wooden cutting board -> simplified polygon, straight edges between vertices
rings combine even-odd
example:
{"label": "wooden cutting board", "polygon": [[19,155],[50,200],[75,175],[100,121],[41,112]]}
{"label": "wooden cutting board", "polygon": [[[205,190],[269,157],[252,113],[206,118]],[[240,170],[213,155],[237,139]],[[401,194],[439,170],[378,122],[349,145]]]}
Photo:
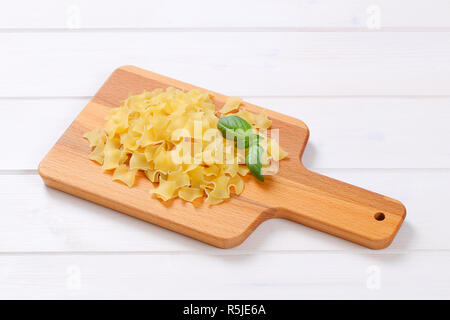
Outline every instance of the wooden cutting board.
{"label": "wooden cutting board", "polygon": [[[385,248],[391,243],[406,215],[405,207],[398,201],[309,171],[302,164],[301,158],[309,136],[308,128],[302,121],[268,110],[267,114],[273,121],[272,128],[279,128],[280,145],[289,153],[289,157],[281,162],[277,175],[267,177],[263,184],[250,176],[245,177],[245,189],[243,193],[222,204],[211,207],[200,202],[194,205],[177,198],[166,203],[149,196],[152,183],[142,176],[137,177],[136,185],[132,188],[111,180],[111,175],[102,171],[99,165],[87,159],[90,149],[86,140],[81,137],[87,131],[103,127],[106,115],[130,94],[138,94],[144,91],[172,86],[184,90],[197,88],[191,85],[131,66],[124,66],[115,71],[74,121],[39,165],[39,172],[46,185],[169,229],[222,248],[234,247],[244,241],[261,222],[271,218],[285,218],[374,249]],[[228,97],[214,93],[214,101],[219,109]],[[244,102],[244,107],[253,112],[260,112],[262,108]]]}

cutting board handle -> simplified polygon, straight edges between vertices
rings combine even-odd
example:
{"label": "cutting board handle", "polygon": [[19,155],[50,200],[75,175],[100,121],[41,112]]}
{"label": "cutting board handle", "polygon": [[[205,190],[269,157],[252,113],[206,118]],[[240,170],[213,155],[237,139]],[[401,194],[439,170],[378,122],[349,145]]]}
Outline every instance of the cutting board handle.
{"label": "cutting board handle", "polygon": [[367,190],[312,172],[304,167],[299,174],[293,173],[294,177],[287,179],[273,177],[279,181],[276,188],[271,189],[277,193],[277,216],[288,219],[340,237],[373,249],[381,249],[386,247],[390,244],[401,225],[406,215],[406,210],[401,202]]}

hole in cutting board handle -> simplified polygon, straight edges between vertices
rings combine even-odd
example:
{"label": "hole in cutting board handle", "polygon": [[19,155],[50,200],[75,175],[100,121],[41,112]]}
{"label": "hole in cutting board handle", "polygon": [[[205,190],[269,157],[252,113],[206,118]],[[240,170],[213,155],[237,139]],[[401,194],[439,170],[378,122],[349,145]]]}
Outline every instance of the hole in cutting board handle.
{"label": "hole in cutting board handle", "polygon": [[383,221],[385,218],[385,214],[381,212],[377,212],[376,214],[375,212],[374,218],[378,221]]}

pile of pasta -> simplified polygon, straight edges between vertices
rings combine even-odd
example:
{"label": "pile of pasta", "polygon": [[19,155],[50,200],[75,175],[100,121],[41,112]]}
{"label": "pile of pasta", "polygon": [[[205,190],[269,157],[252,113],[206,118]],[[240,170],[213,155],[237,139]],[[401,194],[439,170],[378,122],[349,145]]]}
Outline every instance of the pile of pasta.
{"label": "pile of pasta", "polygon": [[[131,96],[120,103],[119,107],[113,109],[107,117],[103,130],[94,130],[83,134],[93,149],[88,158],[102,165],[102,170],[112,172],[112,179],[133,187],[138,171],[142,171],[149,180],[154,183],[154,188],[150,190],[151,194],[164,201],[178,197],[191,202],[198,198],[206,196],[206,203],[213,205],[230,198],[231,193],[240,194],[244,188],[243,178],[249,171],[245,164],[245,150],[240,150],[234,147],[234,142],[224,139],[217,128],[218,115],[210,93],[199,90],[184,91],[173,88],[166,88]],[[220,115],[234,114],[243,118],[255,129],[266,129],[271,126],[271,122],[264,113],[254,114],[240,107],[242,100],[238,98],[230,98],[220,111]],[[278,161],[287,156],[274,140],[267,138],[263,160],[263,168],[268,168],[271,161]]]}

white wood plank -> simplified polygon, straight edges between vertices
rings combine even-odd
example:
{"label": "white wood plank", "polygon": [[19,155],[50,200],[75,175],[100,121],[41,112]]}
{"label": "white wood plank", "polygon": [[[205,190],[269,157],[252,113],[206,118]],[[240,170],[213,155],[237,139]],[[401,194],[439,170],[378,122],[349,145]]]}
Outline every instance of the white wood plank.
{"label": "white wood plank", "polygon": [[159,32],[140,32],[120,33],[112,32],[65,33],[0,33],[0,42],[4,49],[0,53],[0,69],[5,76],[0,79],[0,97],[43,96],[92,96],[112,71],[121,65],[132,64],[215,91],[231,95],[272,96],[340,95],[450,95],[450,32],[414,32],[402,33],[390,32],[356,33],[334,32],[323,33],[309,32]]}
{"label": "white wood plank", "polygon": [[450,252],[413,252],[406,254],[385,254],[371,255],[344,253],[291,253],[287,254],[279,253],[232,255],[225,256],[205,255],[130,254],[126,255],[32,255],[0,256],[0,299],[33,299],[73,299],[77,298],[94,299],[321,299],[448,299],[450,295]]}
{"label": "white wood plank", "polygon": [[[311,134],[309,143],[304,156],[304,164],[311,169],[323,168],[450,168],[450,130],[447,125],[450,121],[450,98],[289,98],[262,98],[248,97],[248,101],[303,120],[309,126]],[[0,170],[13,170],[36,169],[38,164],[77,115],[88,102],[89,98],[74,98],[70,99],[0,99],[0,111],[4,119],[15,119],[4,122],[0,129],[0,135],[14,137],[3,141],[3,147],[9,151],[0,156]]]}
{"label": "white wood plank", "polygon": [[231,0],[224,2],[201,0],[192,0],[188,2],[179,0],[164,1],[160,0],[147,1],[131,0],[127,1],[53,0],[36,1],[28,0],[16,0],[8,4],[7,10],[0,10],[0,28],[119,28],[320,28],[334,28],[363,29],[367,28],[367,20],[376,13],[367,9],[374,5],[379,7],[381,28],[417,28],[450,27],[448,16],[450,4],[447,0],[433,0],[432,4],[421,0],[398,0],[394,1],[384,0],[345,0],[341,1],[323,0],[284,0],[280,1],[268,0],[253,0],[245,1]]}
{"label": "white wood plank", "polygon": [[25,100],[7,99],[0,99],[0,113],[4,114],[3,120],[7,119],[0,128],[0,134],[11,139],[5,139],[5,149],[9,152],[4,152],[0,161],[0,170],[36,170],[39,163],[85,106],[90,99],[84,98],[73,98],[71,99],[29,99]]}
{"label": "white wood plank", "polygon": [[[373,251],[289,221],[279,220],[271,220],[264,223],[239,247],[228,250],[218,249],[175,233],[49,188],[44,186],[38,175],[2,175],[0,181],[0,200],[2,216],[0,227],[0,252],[6,253],[17,252],[206,252],[222,255],[251,252],[283,251],[347,251],[376,254],[381,251]],[[406,205],[408,213],[405,223],[391,246],[381,252],[395,253],[416,250],[450,250],[450,235],[447,231],[450,220],[450,216],[442,201],[448,196],[448,182],[450,178],[450,170],[409,170],[405,169],[383,170],[328,169],[320,172],[324,174],[401,200]]]}
{"label": "white wood plank", "polygon": [[251,102],[302,120],[307,124],[310,130],[310,139],[304,157],[304,162],[307,167],[313,168],[448,168],[450,164],[450,131],[450,98],[376,98],[372,97],[364,98],[269,98],[249,98]]}

